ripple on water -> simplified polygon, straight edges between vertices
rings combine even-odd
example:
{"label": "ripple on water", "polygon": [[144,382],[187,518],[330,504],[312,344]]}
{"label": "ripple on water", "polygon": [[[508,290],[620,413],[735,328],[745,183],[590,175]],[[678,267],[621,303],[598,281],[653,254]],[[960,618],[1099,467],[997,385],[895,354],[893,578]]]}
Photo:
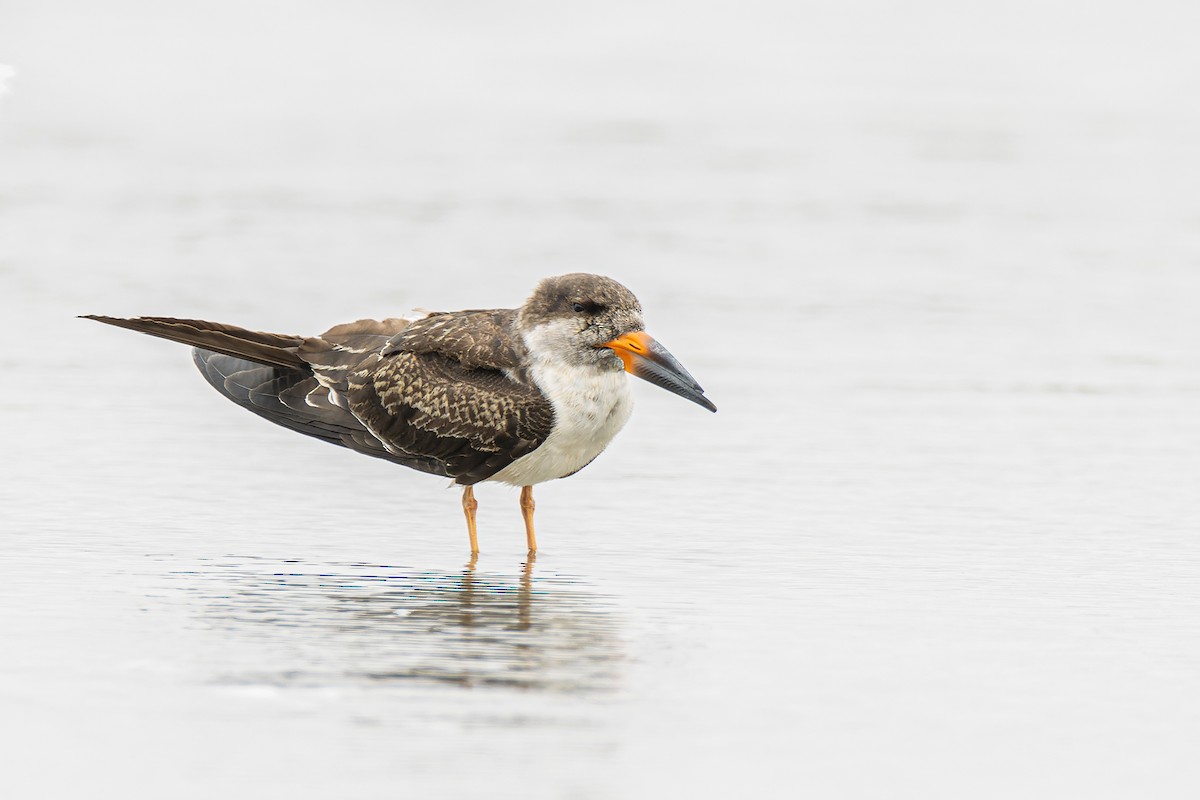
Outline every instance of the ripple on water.
{"label": "ripple on water", "polygon": [[572,693],[608,692],[617,689],[623,655],[616,612],[610,599],[587,590],[575,579],[556,575],[538,576],[531,561],[517,574],[480,573],[472,563],[457,573],[358,563],[320,564],[230,557],[206,570],[175,571],[171,576],[206,601],[196,606],[201,624],[219,633],[226,644],[210,666],[214,681],[231,686],[338,687],[416,684],[470,687],[498,687]]}

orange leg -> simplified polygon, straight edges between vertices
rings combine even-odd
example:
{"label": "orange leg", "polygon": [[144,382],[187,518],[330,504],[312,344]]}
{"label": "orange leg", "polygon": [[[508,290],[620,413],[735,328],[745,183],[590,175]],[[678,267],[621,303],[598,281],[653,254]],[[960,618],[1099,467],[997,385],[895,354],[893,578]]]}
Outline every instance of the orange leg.
{"label": "orange leg", "polygon": [[471,552],[474,557],[479,551],[477,539],[476,516],[478,504],[474,497],[472,486],[465,486],[462,498],[462,504],[467,523]]}
{"label": "orange leg", "polygon": [[529,553],[536,553],[537,549],[533,520],[535,505],[532,494],[532,486],[523,486],[520,497],[520,505],[526,529],[527,543]]}

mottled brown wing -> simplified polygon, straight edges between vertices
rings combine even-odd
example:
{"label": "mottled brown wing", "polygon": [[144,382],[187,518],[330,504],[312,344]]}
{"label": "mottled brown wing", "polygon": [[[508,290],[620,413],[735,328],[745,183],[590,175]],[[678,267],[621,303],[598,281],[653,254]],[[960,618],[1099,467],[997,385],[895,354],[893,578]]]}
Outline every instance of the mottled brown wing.
{"label": "mottled brown wing", "polygon": [[419,354],[438,354],[452,359],[468,369],[481,367],[496,370],[519,370],[525,350],[524,344],[514,330],[516,309],[497,309],[434,313],[413,322],[391,340],[383,351],[385,356],[403,352]]}
{"label": "mottled brown wing", "polygon": [[518,378],[521,355],[511,326],[513,311],[473,311],[436,315],[418,321],[390,341],[382,355],[368,359],[350,376],[347,397],[351,411],[389,450],[437,460],[458,483],[468,485],[486,479],[542,444],[550,433],[554,421],[553,408],[536,387]]}
{"label": "mottled brown wing", "polygon": [[483,480],[542,443],[554,422],[552,408],[536,389],[522,380],[520,341],[511,334],[514,310],[439,313],[413,323],[401,319],[363,320],[338,326],[317,337],[298,337],[259,332],[207,321],[152,317],[131,319],[91,316],[98,321],[195,346],[194,362],[212,386],[239,405],[275,423],[304,434],[426,472],[455,478],[464,485]]}
{"label": "mottled brown wing", "polygon": [[[363,320],[336,326],[320,336],[301,338],[244,332],[232,327],[192,321],[175,324],[165,331],[175,339],[196,327],[239,338],[235,341],[215,340],[217,345],[225,345],[224,352],[196,348],[193,358],[201,372],[213,387],[237,404],[270,421],[303,434],[428,473],[452,478],[440,460],[422,454],[388,447],[352,412],[346,399],[349,375],[368,357],[377,360],[384,347],[410,324],[404,319]],[[273,353],[273,363],[264,364],[260,346],[277,346],[290,345],[288,352]],[[296,367],[281,366],[289,357],[295,359]],[[202,340],[211,347],[213,338]],[[246,357],[230,355],[230,350]]]}
{"label": "mottled brown wing", "polygon": [[319,336],[306,338],[296,352],[310,367],[321,384],[337,391],[345,391],[348,377],[368,356],[381,353],[391,340],[410,326],[410,320],[398,318],[391,318],[383,320],[362,319],[355,322],[337,325]]}
{"label": "mottled brown wing", "polygon": [[445,472],[437,461],[390,453],[349,411],[330,402],[328,389],[320,384],[310,371],[276,367],[197,348],[193,352],[194,361],[204,377],[220,393],[242,407],[274,423],[311,437],[423,471],[445,476]]}

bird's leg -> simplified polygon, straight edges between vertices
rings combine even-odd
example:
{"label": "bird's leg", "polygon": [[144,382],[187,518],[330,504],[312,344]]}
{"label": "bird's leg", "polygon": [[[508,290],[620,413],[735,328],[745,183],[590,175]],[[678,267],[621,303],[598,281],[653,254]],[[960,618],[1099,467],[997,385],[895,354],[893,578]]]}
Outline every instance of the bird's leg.
{"label": "bird's leg", "polygon": [[470,546],[472,556],[476,555],[479,551],[477,539],[476,516],[478,504],[473,495],[473,487],[469,485],[464,488],[462,499],[462,504],[467,523]]}
{"label": "bird's leg", "polygon": [[535,505],[532,494],[532,485],[523,486],[520,497],[520,505],[526,529],[527,543],[529,553],[536,553],[537,549],[533,520]]}

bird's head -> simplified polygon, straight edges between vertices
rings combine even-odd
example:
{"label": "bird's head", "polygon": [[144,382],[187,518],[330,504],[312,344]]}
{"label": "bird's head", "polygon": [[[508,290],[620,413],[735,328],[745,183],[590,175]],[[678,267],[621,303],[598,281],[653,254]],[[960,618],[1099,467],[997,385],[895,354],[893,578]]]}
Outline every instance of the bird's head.
{"label": "bird's head", "polygon": [[577,365],[612,370],[624,370],[714,411],[716,407],[704,396],[702,388],[669,352],[645,332],[641,305],[635,296],[623,285],[608,277],[584,273],[574,273],[544,279],[519,311],[518,323],[531,349]]}

